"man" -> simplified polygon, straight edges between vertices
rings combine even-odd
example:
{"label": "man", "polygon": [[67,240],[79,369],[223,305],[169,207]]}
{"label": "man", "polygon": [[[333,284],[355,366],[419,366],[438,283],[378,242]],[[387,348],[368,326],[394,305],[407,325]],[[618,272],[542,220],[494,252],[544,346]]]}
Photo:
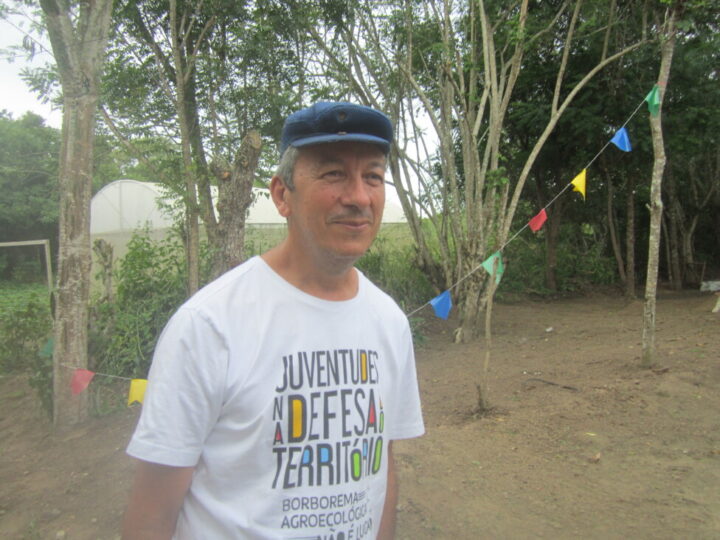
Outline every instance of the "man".
{"label": "man", "polygon": [[393,538],[397,492],[391,441],[423,434],[410,330],[406,317],[391,299],[373,285],[352,265],[370,246],[379,229],[383,212],[386,157],[393,139],[392,125],[384,114],[370,108],[347,103],[320,103],[289,116],[283,129],[280,166],[271,181],[270,192],[280,214],[288,220],[288,235],[281,244],[233,269],[197,293],[172,318],[157,344],[141,418],[127,452],[140,460],[123,528],[125,539],[324,538],[355,540],[362,538]]}

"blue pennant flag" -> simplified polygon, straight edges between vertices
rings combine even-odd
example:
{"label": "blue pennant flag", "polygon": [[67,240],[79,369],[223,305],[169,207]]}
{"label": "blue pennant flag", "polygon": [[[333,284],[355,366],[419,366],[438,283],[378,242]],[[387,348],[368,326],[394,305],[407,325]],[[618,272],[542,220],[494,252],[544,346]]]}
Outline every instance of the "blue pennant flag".
{"label": "blue pennant flag", "polygon": [[452,302],[450,292],[451,291],[447,290],[442,293],[436,297],[429,301],[431,306],[432,306],[436,316],[446,321],[449,315],[452,306]]}
{"label": "blue pennant flag", "polygon": [[617,146],[621,150],[625,152],[630,152],[632,149],[628,134],[626,129],[622,126],[616,133],[610,141]]}

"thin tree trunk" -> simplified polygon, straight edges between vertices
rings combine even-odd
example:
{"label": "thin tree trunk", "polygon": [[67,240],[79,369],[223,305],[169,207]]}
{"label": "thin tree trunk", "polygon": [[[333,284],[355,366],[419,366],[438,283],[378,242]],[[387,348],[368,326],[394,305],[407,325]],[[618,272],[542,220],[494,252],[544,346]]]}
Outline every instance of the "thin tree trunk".
{"label": "thin tree trunk", "polygon": [[672,243],[667,240],[670,236],[667,223],[668,221],[667,217],[668,211],[662,214],[661,225],[661,239],[660,246],[664,247],[667,269],[667,276],[668,282],[672,284],[675,280],[675,276],[672,261],[672,257],[670,245]]}
{"label": "thin tree trunk", "polygon": [[183,55],[183,33],[178,20],[177,4],[176,0],[170,0],[170,24],[172,43],[172,52],[175,66],[176,86],[175,91],[176,107],[181,137],[181,144],[183,159],[183,173],[186,191],[185,196],[185,241],[187,261],[187,290],[189,296],[193,294],[199,289],[199,208],[197,194],[197,184],[194,177],[192,155],[190,142],[191,128],[185,106],[188,71],[189,67]]}
{"label": "thin tree trunk", "polygon": [[627,280],[622,253],[617,231],[617,223],[615,218],[614,205],[614,191],[612,181],[606,169],[605,176],[608,188],[607,193],[607,218],[613,252],[615,257],[619,276],[624,286]]}
{"label": "thin tree trunk", "polygon": [[651,208],[648,259],[643,320],[641,367],[650,367],[654,363],[656,355],[655,330],[656,310],[656,298],[658,271],[659,251],[663,205],[662,200],[662,179],[666,161],[661,120],[662,116],[662,104],[667,86],[674,49],[675,41],[675,27],[676,9],[672,7],[664,34],[664,40],[661,47],[661,61],[658,79],[658,83],[660,87],[659,108],[657,115],[651,115],[650,118],[654,155],[650,200],[650,210]]}
{"label": "thin tree trunk", "polygon": [[626,233],[625,237],[626,251],[626,269],[625,296],[629,299],[634,299],[636,295],[635,251],[636,236],[635,233],[635,183],[634,176],[631,175],[628,179],[626,207]]}
{"label": "thin tree trunk", "polygon": [[668,261],[670,278],[670,282],[673,289],[677,291],[681,290],[684,282],[683,267],[681,260],[680,247],[680,232],[683,227],[683,217],[679,209],[680,203],[677,196],[675,179],[670,166],[668,167],[667,174],[668,198],[670,206],[667,215],[666,243],[669,254]]}
{"label": "thin tree trunk", "polygon": [[562,212],[562,200],[557,200],[554,205],[552,212],[548,215],[545,238],[546,254],[546,285],[549,290],[554,292],[558,292],[557,269],[557,250],[560,233],[561,218]]}

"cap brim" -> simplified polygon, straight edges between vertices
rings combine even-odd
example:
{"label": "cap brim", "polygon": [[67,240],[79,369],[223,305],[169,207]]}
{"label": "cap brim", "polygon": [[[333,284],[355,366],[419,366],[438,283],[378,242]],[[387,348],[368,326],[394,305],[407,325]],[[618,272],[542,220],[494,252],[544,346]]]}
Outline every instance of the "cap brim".
{"label": "cap brim", "polygon": [[330,134],[316,135],[296,140],[290,143],[290,146],[298,148],[304,147],[312,145],[340,142],[361,142],[375,144],[382,147],[385,152],[389,152],[390,144],[386,139],[366,134],[347,133],[349,134]]}

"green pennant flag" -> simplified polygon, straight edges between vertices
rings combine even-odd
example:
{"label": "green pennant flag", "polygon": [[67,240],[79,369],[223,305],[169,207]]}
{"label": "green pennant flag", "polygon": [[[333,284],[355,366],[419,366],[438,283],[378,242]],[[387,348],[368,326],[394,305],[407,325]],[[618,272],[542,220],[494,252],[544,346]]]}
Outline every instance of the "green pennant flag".
{"label": "green pennant flag", "polygon": [[[502,258],[500,252],[495,252],[480,265],[491,275],[495,274],[495,283],[499,284],[501,279],[504,272],[504,266]],[[497,258],[497,266],[495,269],[495,261]]]}
{"label": "green pennant flag", "polygon": [[660,91],[659,87],[656,83],[648,94],[645,99],[648,104],[648,110],[652,116],[656,116],[659,114],[660,102]]}

